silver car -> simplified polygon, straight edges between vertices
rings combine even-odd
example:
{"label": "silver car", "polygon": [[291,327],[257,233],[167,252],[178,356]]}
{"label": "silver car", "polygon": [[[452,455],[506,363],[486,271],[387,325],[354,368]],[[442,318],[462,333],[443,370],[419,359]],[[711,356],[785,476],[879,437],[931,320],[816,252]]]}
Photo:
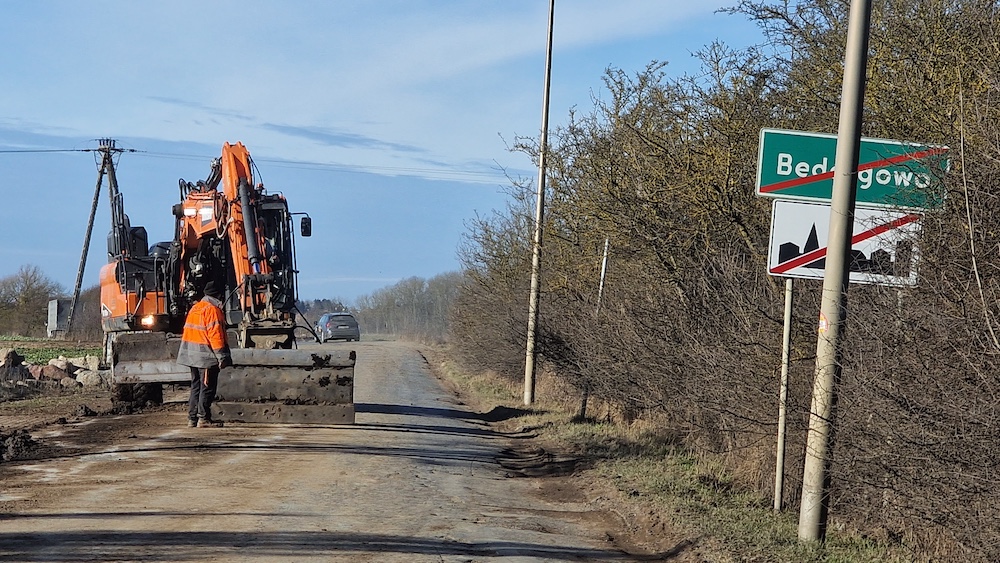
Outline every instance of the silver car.
{"label": "silver car", "polygon": [[360,338],[360,329],[357,321],[352,314],[345,312],[327,313],[321,316],[316,327],[317,332],[322,342],[341,339],[348,341],[358,341]]}

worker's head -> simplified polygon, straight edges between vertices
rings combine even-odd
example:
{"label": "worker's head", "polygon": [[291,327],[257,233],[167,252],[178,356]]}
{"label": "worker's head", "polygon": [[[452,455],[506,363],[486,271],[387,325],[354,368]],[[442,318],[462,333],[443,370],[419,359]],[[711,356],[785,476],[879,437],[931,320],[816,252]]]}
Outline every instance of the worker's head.
{"label": "worker's head", "polygon": [[210,280],[206,284],[203,291],[204,295],[217,299],[222,299],[224,291],[223,290],[223,286],[214,280]]}

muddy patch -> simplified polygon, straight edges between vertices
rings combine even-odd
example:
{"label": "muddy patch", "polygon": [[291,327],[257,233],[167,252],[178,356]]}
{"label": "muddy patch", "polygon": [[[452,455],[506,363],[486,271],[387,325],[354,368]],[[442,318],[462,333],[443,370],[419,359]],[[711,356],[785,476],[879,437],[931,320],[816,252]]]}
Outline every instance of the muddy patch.
{"label": "muddy patch", "polygon": [[39,385],[24,384],[5,382],[0,385],[0,402],[9,401],[13,401],[38,397],[47,391]]}
{"label": "muddy patch", "polygon": [[509,477],[549,477],[570,475],[582,468],[582,460],[571,456],[557,455],[540,448],[507,448],[500,452],[496,459],[497,463],[506,470]]}

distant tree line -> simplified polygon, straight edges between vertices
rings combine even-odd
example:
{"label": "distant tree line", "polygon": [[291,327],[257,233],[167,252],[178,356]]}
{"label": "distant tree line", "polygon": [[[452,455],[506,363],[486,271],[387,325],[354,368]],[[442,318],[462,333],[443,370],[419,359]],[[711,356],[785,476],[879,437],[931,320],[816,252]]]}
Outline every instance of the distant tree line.
{"label": "distant tree line", "polygon": [[38,337],[45,336],[49,300],[63,296],[63,289],[50,279],[36,266],[27,265],[21,267],[18,272],[0,279],[0,333],[9,335]]}
{"label": "distant tree line", "polygon": [[451,308],[464,277],[460,272],[449,272],[427,279],[411,277],[359,297],[353,306],[347,306],[342,299],[321,299],[301,301],[296,305],[310,324],[314,325],[324,313],[351,312],[359,322],[362,335],[380,335],[425,342],[443,342],[447,340]]}
{"label": "distant tree line", "polygon": [[426,280],[418,277],[411,277],[357,299],[355,312],[363,334],[386,334],[419,341],[442,342],[446,340],[451,306],[457,295],[463,275],[457,271],[438,275]]}
{"label": "distant tree line", "polygon": [[[762,128],[837,132],[849,1],[792,2],[742,0],[729,12],[759,24],[769,44],[737,52],[718,42],[699,51],[702,67],[692,75],[670,77],[660,62],[634,73],[612,68],[604,76],[605,89],[587,114],[574,114],[549,140],[539,351],[543,367],[613,407],[622,422],[645,417],[692,451],[722,463],[738,481],[768,499],[773,489],[775,429],[783,310],[783,280],[766,275],[771,202],[754,195],[759,133]],[[1000,203],[996,186],[1000,184],[1000,72],[1000,7],[987,0],[894,0],[874,3],[863,131],[865,136],[950,146],[951,170],[942,180],[948,196],[943,209],[925,212],[918,241],[920,283],[915,289],[852,284],[831,471],[832,522],[910,544],[922,559],[1000,561],[1000,410]],[[530,179],[513,182],[511,207],[473,224],[462,252],[465,273],[453,309],[450,339],[467,366],[508,374],[515,381],[522,377],[534,194]],[[798,281],[794,316],[786,499],[797,509],[812,387],[821,281]],[[601,303],[596,302],[604,240],[610,240],[611,261]],[[515,148],[538,159],[537,139],[518,139]]]}
{"label": "distant tree line", "polygon": [[339,298],[323,299],[306,300],[297,302],[298,311],[302,314],[306,321],[310,326],[314,326],[322,315],[329,312],[335,312],[350,311],[349,307]]}
{"label": "distant tree line", "polygon": [[[423,341],[443,342],[447,337],[450,310],[462,279],[462,273],[452,272],[439,275],[427,280],[417,277],[408,278],[359,298],[355,307],[348,306],[341,298],[328,298],[298,301],[296,305],[306,324],[312,328],[324,313],[351,312],[358,318],[363,334],[380,334]],[[49,301],[55,299],[68,299],[66,292],[35,266],[25,265],[15,274],[0,279],[0,334],[36,337],[46,337]],[[73,321],[73,330],[67,337],[91,341],[101,341],[103,334],[100,323],[100,287],[94,286],[81,291]]]}

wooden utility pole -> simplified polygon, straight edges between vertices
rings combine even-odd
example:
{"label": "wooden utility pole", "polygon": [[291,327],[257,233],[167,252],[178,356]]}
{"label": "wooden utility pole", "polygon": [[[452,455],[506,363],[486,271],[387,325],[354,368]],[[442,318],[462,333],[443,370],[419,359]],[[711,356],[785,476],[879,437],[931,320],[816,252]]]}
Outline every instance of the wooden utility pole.
{"label": "wooden utility pole", "polygon": [[838,384],[841,376],[842,341],[841,334],[845,327],[847,312],[846,306],[849,281],[849,260],[853,230],[869,33],[872,0],[851,0],[841,107],[835,163],[830,226],[818,334],[816,367],[805,458],[798,536],[801,541],[821,541],[825,539],[829,502],[829,468]]}
{"label": "wooden utility pole", "polygon": [[543,96],[542,121],[539,148],[539,169],[537,185],[535,223],[533,242],[531,279],[528,316],[524,386],[524,405],[530,405],[534,402],[535,392],[537,323],[538,319],[539,286],[545,190],[548,125],[554,9],[555,0],[550,0],[549,11]]}

